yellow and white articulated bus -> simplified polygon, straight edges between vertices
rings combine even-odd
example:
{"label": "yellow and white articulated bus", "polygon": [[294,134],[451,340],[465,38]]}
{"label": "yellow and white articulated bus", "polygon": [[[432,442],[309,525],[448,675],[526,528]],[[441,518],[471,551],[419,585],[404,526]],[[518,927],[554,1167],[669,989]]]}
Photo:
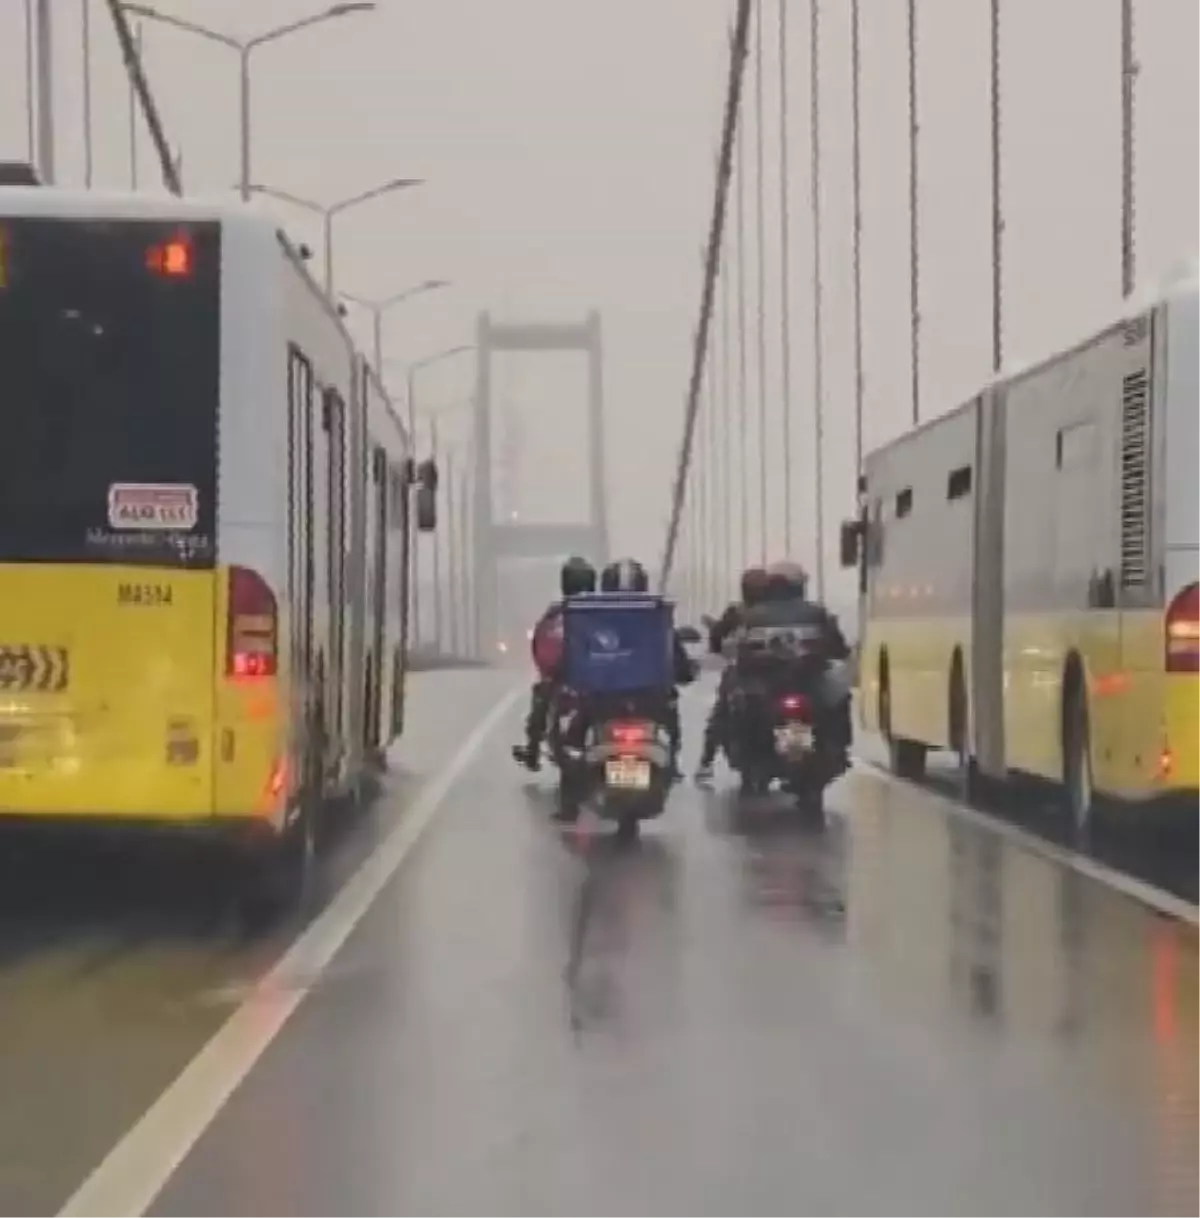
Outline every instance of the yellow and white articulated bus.
{"label": "yellow and white articulated bus", "polygon": [[991,384],[972,401],[871,454],[865,463],[859,519],[843,526],[843,563],[858,566],[863,629],[861,720],[886,738],[896,772],[919,777],[930,748],[956,753],[964,785],[981,775],[998,780],[1016,771],[1058,784],[1064,816],[1076,831],[1086,830],[1099,795],[1137,805],[1170,797],[1197,801],[1200,622],[1198,539],[1197,291],[1193,281],[1041,365]]}
{"label": "yellow and white articulated bus", "polygon": [[[327,798],[356,794],[401,726],[406,652],[411,495],[416,473],[406,432],[329,300],[311,278],[300,255],[267,217],[238,205],[0,186],[0,333],[4,382],[0,418],[0,818],[221,830],[246,848],[253,893],[294,895],[311,855],[315,812]],[[427,516],[436,473],[426,464],[417,504]]]}

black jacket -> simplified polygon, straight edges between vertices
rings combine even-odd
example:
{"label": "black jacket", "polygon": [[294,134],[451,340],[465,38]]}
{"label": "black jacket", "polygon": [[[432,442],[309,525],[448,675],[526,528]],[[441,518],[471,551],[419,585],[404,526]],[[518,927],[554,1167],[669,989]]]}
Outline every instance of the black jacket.
{"label": "black jacket", "polygon": [[823,658],[829,662],[845,660],[850,656],[850,650],[836,617],[821,604],[797,598],[789,600],[769,601],[754,606],[742,612],[740,624],[747,626],[807,626],[820,628],[822,634]]}
{"label": "black jacket", "polygon": [[696,668],[689,656],[676,630],[673,638],[674,674],[675,685],[689,685],[696,679]]}
{"label": "black jacket", "polygon": [[737,601],[727,606],[721,617],[710,627],[709,642],[709,652],[718,655],[722,653],[723,645],[729,637],[742,623],[743,617],[746,611],[744,606]]}

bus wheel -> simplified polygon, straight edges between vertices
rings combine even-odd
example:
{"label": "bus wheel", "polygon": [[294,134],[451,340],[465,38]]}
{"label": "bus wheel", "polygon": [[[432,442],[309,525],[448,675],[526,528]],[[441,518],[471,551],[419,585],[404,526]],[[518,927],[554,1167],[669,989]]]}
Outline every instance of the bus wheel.
{"label": "bus wheel", "polygon": [[895,737],[892,732],[891,715],[890,684],[885,667],[879,690],[878,719],[880,732],[888,748],[890,770],[899,777],[919,781],[925,776],[926,747],[918,742]]}
{"label": "bus wheel", "polygon": [[290,916],[303,908],[311,891],[316,849],[316,818],[309,800],[304,800],[291,824],[279,835],[254,842],[246,859],[239,892],[240,917],[247,931],[252,934],[268,929],[280,919]]}
{"label": "bus wheel", "polygon": [[957,795],[964,802],[968,802],[978,794],[978,770],[970,749],[969,715],[967,695],[961,664],[956,658],[951,679],[949,710],[950,744],[956,759],[955,784]]}
{"label": "bus wheel", "polygon": [[1063,764],[1062,805],[1071,832],[1078,838],[1086,837],[1092,825],[1095,808],[1095,797],[1090,742],[1090,724],[1086,696],[1076,681],[1069,685],[1063,719],[1063,739],[1062,744]]}

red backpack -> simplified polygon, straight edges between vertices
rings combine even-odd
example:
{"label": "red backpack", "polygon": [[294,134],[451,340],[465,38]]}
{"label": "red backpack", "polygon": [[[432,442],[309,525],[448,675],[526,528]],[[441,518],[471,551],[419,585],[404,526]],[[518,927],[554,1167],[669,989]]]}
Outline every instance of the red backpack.
{"label": "red backpack", "polygon": [[561,607],[556,605],[546,612],[535,626],[531,643],[531,654],[540,676],[544,680],[553,678],[557,673],[562,662],[564,646],[562,612]]}

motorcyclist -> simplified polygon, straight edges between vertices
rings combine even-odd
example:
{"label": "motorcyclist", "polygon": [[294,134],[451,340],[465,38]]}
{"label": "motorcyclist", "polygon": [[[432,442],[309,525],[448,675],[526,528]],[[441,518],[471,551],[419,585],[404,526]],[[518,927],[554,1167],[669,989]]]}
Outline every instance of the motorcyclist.
{"label": "motorcyclist", "polygon": [[[725,644],[739,628],[748,610],[760,603],[767,594],[769,578],[766,568],[755,566],[744,570],[740,582],[741,601],[731,603],[710,629],[709,649],[712,654],[722,655]],[[710,779],[717,751],[724,741],[728,715],[729,698],[734,688],[737,674],[734,665],[727,665],[722,672],[716,696],[706,724],[701,756],[695,775],[696,780],[702,782]]]}
{"label": "motorcyclist", "polygon": [[[663,724],[670,736],[672,778],[679,777],[678,758],[681,742],[681,728],[678,705],[678,686],[689,684],[695,679],[696,669],[676,631],[673,640],[673,685],[666,703],[661,709]],[[645,593],[649,587],[649,578],[644,566],[635,559],[625,558],[609,564],[601,573],[600,590],[605,593],[624,592]]]}
{"label": "motorcyclist", "polygon": [[836,618],[823,606],[807,597],[808,575],[801,565],[782,561],[768,569],[766,595],[742,617],[741,626],[746,629],[795,626],[814,628],[818,633],[816,660],[820,663],[819,673],[813,679],[812,693],[818,703],[819,713],[831,734],[831,743],[840,750],[842,764],[847,763],[851,737],[849,693],[830,670],[831,664],[849,658],[850,650]]}
{"label": "motorcyclist", "polygon": [[597,579],[594,566],[584,557],[572,556],[565,561],[560,571],[560,600],[551,603],[533,628],[531,642],[531,651],[539,675],[531,690],[531,703],[525,726],[526,743],[512,748],[513,757],[528,769],[536,772],[540,767],[541,745],[546,733],[550,710],[559,681],[559,668],[562,656],[562,603],[570,597],[595,592]]}

